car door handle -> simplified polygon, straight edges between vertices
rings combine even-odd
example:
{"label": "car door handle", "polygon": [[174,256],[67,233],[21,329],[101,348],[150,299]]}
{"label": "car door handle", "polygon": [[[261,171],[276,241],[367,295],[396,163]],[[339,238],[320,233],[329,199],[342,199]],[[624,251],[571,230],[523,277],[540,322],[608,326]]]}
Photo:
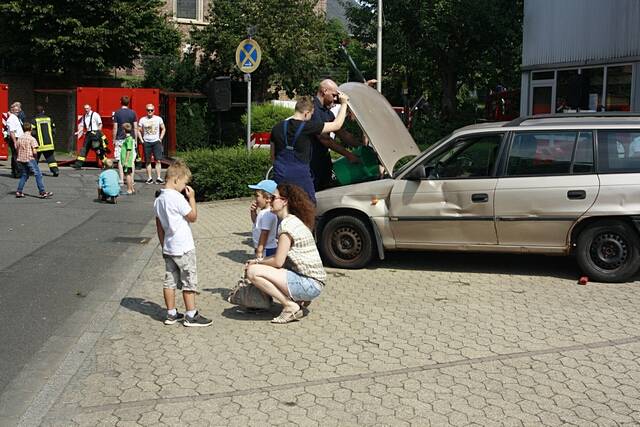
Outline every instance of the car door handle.
{"label": "car door handle", "polygon": [[472,194],[471,199],[473,203],[484,203],[488,202],[489,196],[488,198],[488,194],[484,193],[474,193],[476,194]]}
{"label": "car door handle", "polygon": [[586,191],[584,190],[569,190],[567,193],[567,198],[571,200],[582,200],[586,198]]}

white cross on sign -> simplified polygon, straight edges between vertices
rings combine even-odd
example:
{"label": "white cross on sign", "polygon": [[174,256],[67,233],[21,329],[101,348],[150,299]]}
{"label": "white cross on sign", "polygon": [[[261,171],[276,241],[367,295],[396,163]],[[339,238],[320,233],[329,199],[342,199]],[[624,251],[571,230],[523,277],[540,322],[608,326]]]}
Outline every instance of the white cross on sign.
{"label": "white cross on sign", "polygon": [[261,60],[261,48],[255,40],[251,39],[244,39],[239,45],[236,50],[236,64],[242,73],[253,73],[258,67]]}

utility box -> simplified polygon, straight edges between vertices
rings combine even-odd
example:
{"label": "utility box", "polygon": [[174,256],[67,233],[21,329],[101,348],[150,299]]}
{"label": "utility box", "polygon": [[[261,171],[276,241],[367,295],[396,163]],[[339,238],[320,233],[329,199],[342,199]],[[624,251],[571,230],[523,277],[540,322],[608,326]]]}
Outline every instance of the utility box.
{"label": "utility box", "polygon": [[[0,111],[7,112],[9,108],[8,103],[8,85],[0,83]],[[10,137],[5,138],[4,132],[0,132],[0,160],[7,160],[9,157],[9,153],[8,138]],[[3,114],[2,125],[4,131],[5,125],[4,120],[4,116]]]}
{"label": "utility box", "polygon": [[[160,91],[155,89],[113,88],[84,87],[78,87],[76,95],[76,130],[84,114],[83,106],[88,103],[91,107],[93,112],[100,115],[102,122],[102,131],[108,140],[109,152],[108,157],[113,158],[114,149],[113,144],[113,115],[121,106],[120,99],[124,96],[128,96],[130,100],[129,107],[136,113],[138,120],[146,115],[146,104],[153,104],[156,110],[154,114],[162,116],[160,100]],[[96,162],[96,156],[94,150],[89,150],[86,159],[87,162]],[[76,151],[79,153],[84,144],[84,136],[76,141]],[[143,156],[143,149],[139,145],[138,150],[139,155]],[[136,135],[132,136],[136,139]]]}

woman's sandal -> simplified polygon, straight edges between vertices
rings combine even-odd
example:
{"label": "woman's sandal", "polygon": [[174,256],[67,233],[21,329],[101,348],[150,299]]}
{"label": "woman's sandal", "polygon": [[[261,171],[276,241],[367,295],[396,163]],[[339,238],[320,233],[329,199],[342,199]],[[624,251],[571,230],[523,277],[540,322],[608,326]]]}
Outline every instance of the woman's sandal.
{"label": "woman's sandal", "polygon": [[300,308],[297,312],[291,312],[285,311],[281,312],[280,315],[272,319],[271,323],[279,324],[283,324],[288,323],[299,320],[303,317],[303,312]]}

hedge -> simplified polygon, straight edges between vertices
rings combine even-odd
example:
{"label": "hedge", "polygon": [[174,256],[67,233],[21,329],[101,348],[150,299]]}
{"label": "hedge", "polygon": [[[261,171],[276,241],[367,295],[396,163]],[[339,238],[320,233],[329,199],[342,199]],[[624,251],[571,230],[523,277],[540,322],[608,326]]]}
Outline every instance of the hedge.
{"label": "hedge", "polygon": [[[252,132],[271,132],[272,128],[278,123],[288,118],[294,114],[294,109],[279,105],[266,103],[264,104],[252,104],[251,127]],[[247,115],[246,113],[241,116],[242,123],[246,129],[247,122]]]}
{"label": "hedge", "polygon": [[192,171],[192,185],[196,193],[196,198],[200,201],[207,201],[250,196],[253,192],[247,188],[248,184],[256,183],[263,179],[271,165],[268,149],[255,149],[248,151],[246,147],[238,146],[209,149],[199,149],[180,154],[181,158],[185,161]]}

